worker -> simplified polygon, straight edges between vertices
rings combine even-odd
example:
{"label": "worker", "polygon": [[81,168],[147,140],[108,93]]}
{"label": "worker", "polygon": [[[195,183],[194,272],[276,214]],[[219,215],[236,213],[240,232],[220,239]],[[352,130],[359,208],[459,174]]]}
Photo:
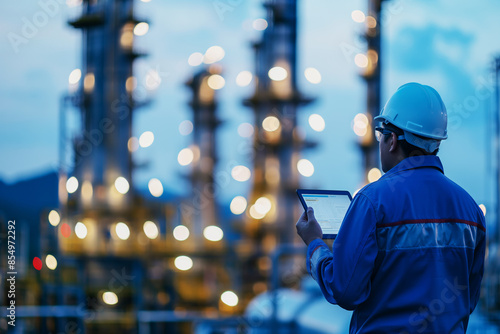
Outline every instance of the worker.
{"label": "worker", "polygon": [[375,128],[382,168],[385,173],[378,181],[368,184],[356,194],[347,212],[331,250],[322,240],[322,232],[311,208],[304,212],[296,224],[297,232],[308,246],[306,264],[309,272],[319,285],[327,301],[353,311],[349,333],[465,333],[470,315],[478,303],[484,266],[486,229],[484,215],[480,208],[466,191],[445,176],[440,159],[436,156],[441,140],[447,139],[447,114],[445,106],[437,91],[429,86],[410,82],[400,87],[388,101],[382,111],[374,120],[382,123]]}

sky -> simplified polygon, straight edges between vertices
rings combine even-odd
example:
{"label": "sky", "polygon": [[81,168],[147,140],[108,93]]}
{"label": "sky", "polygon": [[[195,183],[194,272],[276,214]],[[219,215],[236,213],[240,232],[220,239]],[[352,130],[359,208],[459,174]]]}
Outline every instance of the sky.
{"label": "sky", "polygon": [[[490,0],[482,0],[478,2],[442,0],[433,1],[391,0],[383,3],[382,68],[382,101],[386,101],[401,84],[413,81],[432,86],[441,94],[449,113],[449,139],[442,143],[440,153],[446,175],[470,192],[477,202],[492,206],[491,116],[494,99],[491,65],[493,57],[500,52],[500,43],[498,39],[500,3]],[[253,119],[251,110],[241,103],[252,94],[252,86],[240,87],[234,83],[239,71],[254,69],[251,42],[259,39],[261,33],[250,28],[252,21],[265,15],[260,0],[220,0],[229,6],[225,13],[218,12],[212,0],[152,0],[147,3],[136,1],[136,16],[148,20],[151,28],[146,35],[136,38],[138,48],[149,53],[148,57],[138,60],[134,68],[140,87],[148,69],[159,71],[162,81],[157,90],[146,93],[152,101],[150,105],[135,112],[133,132],[136,137],[147,130],[156,134],[153,146],[139,149],[133,156],[134,162],[148,164],[134,173],[134,187],[145,188],[149,179],[155,177],[161,180],[165,188],[183,195],[189,194],[189,186],[183,177],[190,169],[177,164],[177,152],[191,144],[192,137],[179,134],[178,126],[184,120],[192,118],[188,103],[190,95],[184,84],[199,68],[188,66],[187,59],[194,52],[204,53],[211,45],[220,45],[227,54],[221,62],[227,85],[218,92],[218,115],[224,122],[217,134],[219,160],[217,170],[229,172],[228,166],[235,162],[251,167],[251,139],[240,137],[237,132],[238,125]],[[68,7],[63,0],[20,1],[0,3],[0,47],[2,58],[0,65],[0,166],[0,180],[13,182],[56,169],[58,157],[60,97],[68,90],[68,76],[73,69],[81,67],[81,33],[65,23],[78,14],[78,7]],[[367,1],[334,2],[327,0],[299,1],[298,86],[303,93],[316,98],[316,102],[300,110],[298,122],[305,132],[307,138],[318,142],[318,147],[302,153],[316,166],[314,176],[301,178],[301,185],[306,188],[345,189],[353,192],[362,185],[361,156],[352,127],[353,116],[364,111],[366,102],[366,87],[354,62],[354,55],[367,50],[362,38],[364,26],[351,20],[352,10],[366,11]],[[220,201],[230,201],[234,196],[248,194],[251,181],[242,183],[232,180],[221,190]],[[323,132],[314,132],[307,123],[308,116],[316,112],[325,119],[326,127]],[[309,83],[302,73],[307,66],[320,70],[322,81],[318,84]],[[75,110],[69,120],[73,130],[77,127]]]}

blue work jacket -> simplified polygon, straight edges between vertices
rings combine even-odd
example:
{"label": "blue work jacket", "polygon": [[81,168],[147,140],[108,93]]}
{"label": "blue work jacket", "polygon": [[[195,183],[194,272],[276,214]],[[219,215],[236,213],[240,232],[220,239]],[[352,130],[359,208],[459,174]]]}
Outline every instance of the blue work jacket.
{"label": "blue work jacket", "polygon": [[332,250],[319,238],[308,245],[307,264],[308,271],[318,283],[327,301],[353,311],[349,333],[465,333],[470,315],[478,302],[484,266],[486,229],[484,215],[479,207],[467,192],[444,175],[442,165],[438,156],[418,156],[405,159],[376,181],[366,186],[356,194],[345,216]]}

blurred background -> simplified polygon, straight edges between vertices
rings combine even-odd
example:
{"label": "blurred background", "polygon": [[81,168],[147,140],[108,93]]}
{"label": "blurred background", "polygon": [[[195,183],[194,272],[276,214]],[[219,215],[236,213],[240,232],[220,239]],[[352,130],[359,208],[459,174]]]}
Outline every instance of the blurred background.
{"label": "blurred background", "polygon": [[296,235],[294,225],[302,211],[294,189],[304,188],[356,190],[382,176],[372,122],[389,96],[402,84],[414,81],[437,88],[447,106],[449,139],[441,144],[440,155],[447,176],[466,189],[483,209],[488,224],[489,242],[481,302],[471,318],[469,333],[497,333],[500,306],[499,257],[499,94],[500,44],[498,40],[500,3],[495,2],[375,0],[336,3],[325,0],[200,0],[178,1],[142,0],[22,0],[0,4],[0,46],[3,60],[0,64],[0,255],[0,305],[8,305],[8,221],[16,221],[16,327],[9,326],[6,307],[2,307],[0,331],[18,333],[261,333],[347,333],[351,313],[327,303],[305,269],[305,247]]}

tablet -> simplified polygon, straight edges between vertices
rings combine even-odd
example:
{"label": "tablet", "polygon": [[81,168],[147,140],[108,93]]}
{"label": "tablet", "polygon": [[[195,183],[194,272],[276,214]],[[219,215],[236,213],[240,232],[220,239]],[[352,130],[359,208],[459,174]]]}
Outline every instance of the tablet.
{"label": "tablet", "polygon": [[337,235],[346,213],[350,205],[352,198],[348,191],[328,190],[297,189],[297,194],[305,210],[307,211],[307,207],[313,207],[315,217],[322,229],[324,239],[335,239],[336,235]]}

